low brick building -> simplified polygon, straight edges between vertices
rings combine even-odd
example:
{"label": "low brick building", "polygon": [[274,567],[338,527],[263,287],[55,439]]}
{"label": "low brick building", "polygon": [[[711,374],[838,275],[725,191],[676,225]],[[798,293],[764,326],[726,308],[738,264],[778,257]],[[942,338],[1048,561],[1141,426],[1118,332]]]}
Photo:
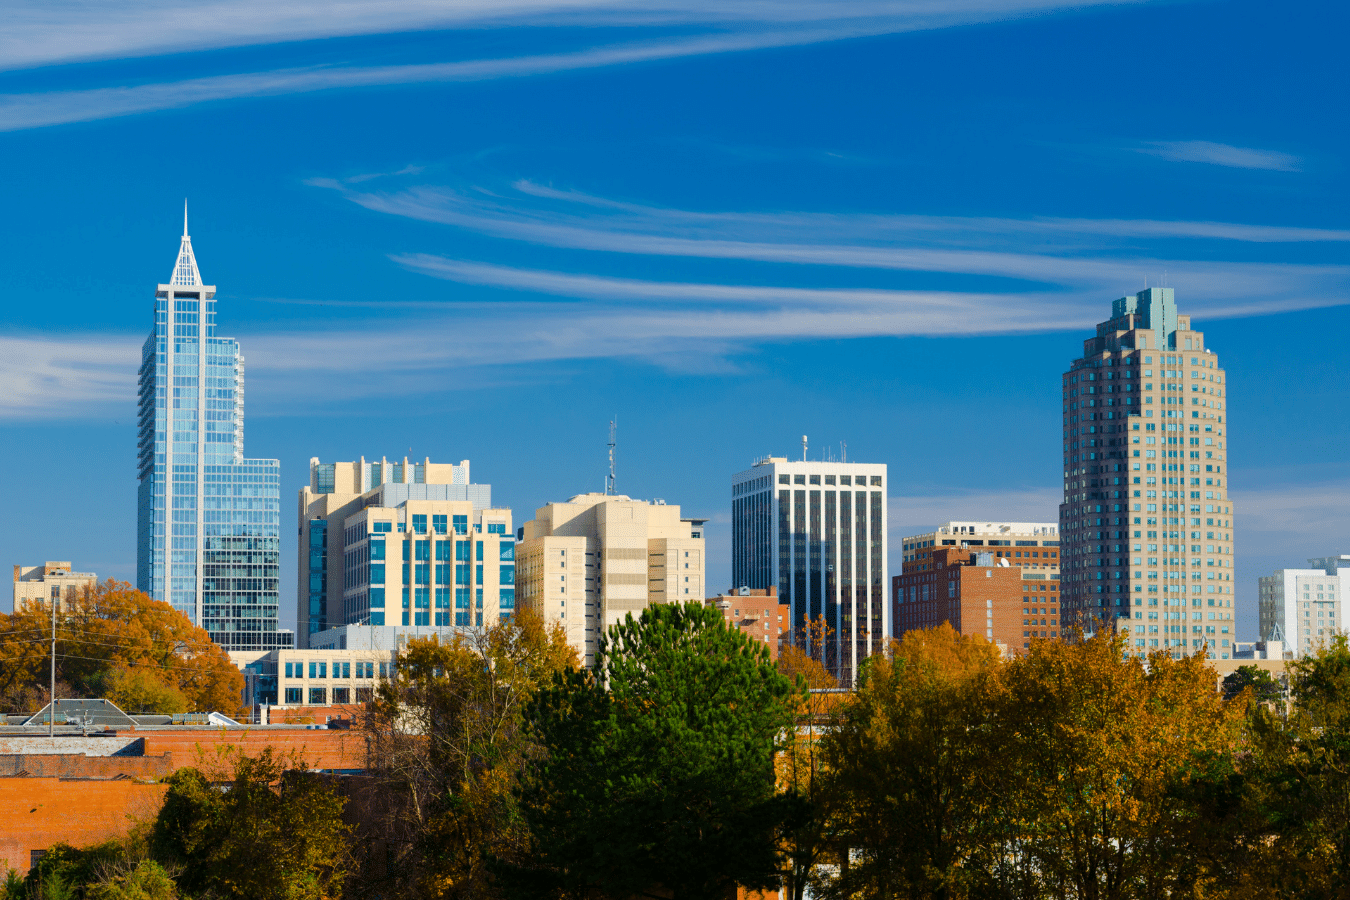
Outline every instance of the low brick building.
{"label": "low brick building", "polygon": [[136,824],[156,816],[167,787],[158,781],[185,766],[199,766],[209,773],[220,773],[229,762],[220,751],[234,748],[254,756],[268,746],[279,753],[296,753],[308,767],[335,772],[355,772],[365,769],[366,745],[360,732],[309,725],[239,727],[165,726],[88,733],[62,726],[50,737],[45,727],[0,727],[0,809],[7,815],[0,829],[0,862],[24,874],[42,852],[59,842],[81,847],[126,835]]}
{"label": "low brick building", "polygon": [[739,629],[758,642],[763,642],[768,648],[772,659],[777,659],[781,639],[791,627],[790,606],[778,602],[777,587],[771,586],[766,589],[754,589],[743,587],[716,597],[708,598],[705,603],[720,610],[728,624]]}
{"label": "low brick building", "polygon": [[1028,649],[1033,639],[1057,639],[1061,638],[1058,572],[1036,571],[1015,565],[1006,557],[996,557],[992,552],[953,547],[939,547],[923,554],[922,561],[906,565],[906,572],[892,578],[893,619],[898,639],[907,631],[934,627],[944,622],[963,635],[979,635],[1001,646],[1006,654]]}

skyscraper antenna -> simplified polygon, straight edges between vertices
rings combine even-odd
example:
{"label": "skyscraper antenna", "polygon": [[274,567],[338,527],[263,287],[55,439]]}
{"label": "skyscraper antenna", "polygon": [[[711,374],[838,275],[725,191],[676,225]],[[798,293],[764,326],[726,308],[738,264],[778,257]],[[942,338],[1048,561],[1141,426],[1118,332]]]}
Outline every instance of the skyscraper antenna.
{"label": "skyscraper antenna", "polygon": [[609,422],[609,441],[608,446],[609,470],[606,482],[605,495],[614,495],[616,482],[616,465],[615,461],[616,447],[617,414]]}
{"label": "skyscraper antenna", "polygon": [[188,227],[188,218],[187,201],[185,197],[184,206],[184,224],[183,237],[185,238],[189,236]]}
{"label": "skyscraper antenna", "polygon": [[846,442],[841,441],[841,462],[846,463],[847,461],[847,455],[846,451],[847,447]]}
{"label": "skyscraper antenna", "polygon": [[807,435],[802,435],[802,460],[806,462],[807,456],[808,439]]}

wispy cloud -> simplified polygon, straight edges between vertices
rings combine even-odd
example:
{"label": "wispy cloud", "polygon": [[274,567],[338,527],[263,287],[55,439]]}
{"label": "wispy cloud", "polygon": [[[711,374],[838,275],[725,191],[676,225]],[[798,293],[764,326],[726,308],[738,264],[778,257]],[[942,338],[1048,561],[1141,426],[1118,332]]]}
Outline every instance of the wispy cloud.
{"label": "wispy cloud", "polygon": [[[313,184],[341,190],[354,202],[374,211],[453,226],[496,237],[562,248],[634,255],[685,257],[874,270],[881,273],[930,272],[1003,279],[995,290],[966,294],[965,307],[982,311],[961,325],[969,331],[1002,329],[1001,306],[1021,313],[1032,303],[1069,327],[1089,305],[1164,272],[1196,314],[1210,318],[1241,316],[1345,303],[1350,299],[1350,266],[1162,257],[1161,242],[1193,239],[1245,243],[1342,243],[1350,240],[1350,231],[1223,223],[1064,219],[1014,219],[855,214],[708,212],[644,206],[519,180],[507,189],[456,189],[423,185],[385,193],[359,192],[329,180]],[[396,254],[399,263],[450,280],[579,297],[597,297],[598,287],[579,278],[474,269],[475,263]],[[649,284],[637,293],[655,299],[661,289]],[[707,285],[669,289],[708,295]],[[610,285],[610,294],[638,289],[633,285]],[[1140,242],[1158,243],[1153,252],[1140,252]]]}
{"label": "wispy cloud", "polygon": [[128,337],[74,335],[58,338],[26,337],[0,337],[0,418],[13,419],[65,418],[89,413],[110,412],[115,402],[128,417],[133,413],[135,398],[135,374],[140,361],[140,340]]}
{"label": "wispy cloud", "polygon": [[25,68],[77,60],[117,58],[353,35],[454,28],[483,28],[518,24],[626,27],[652,26],[701,27],[726,32],[799,32],[798,43],[832,35],[888,33],[989,21],[1106,3],[1120,0],[922,0],[672,0],[656,3],[645,0],[422,0],[281,0],[144,0],[121,3],[78,0],[56,3],[43,0],[12,0],[0,9],[0,68]]}
{"label": "wispy cloud", "polygon": [[14,131],[194,106],[204,102],[305,93],[343,88],[478,81],[530,76],[640,62],[809,42],[823,36],[812,33],[763,34],[715,36],[611,46],[575,52],[430,64],[368,67],[315,67],[226,75],[162,83],[83,90],[0,95],[0,131]]}
{"label": "wispy cloud", "polygon": [[1174,161],[1202,163],[1234,168],[1259,169],[1287,172],[1301,171],[1302,161],[1299,157],[1282,152],[1241,147],[1206,141],[1172,141],[1168,142],[1152,142],[1137,151]]}

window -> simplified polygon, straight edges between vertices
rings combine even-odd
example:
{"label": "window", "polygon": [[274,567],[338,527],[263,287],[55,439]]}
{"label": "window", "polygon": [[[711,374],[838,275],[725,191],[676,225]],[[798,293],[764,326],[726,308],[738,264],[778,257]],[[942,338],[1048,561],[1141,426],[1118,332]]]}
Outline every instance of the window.
{"label": "window", "polygon": [[427,516],[424,514],[414,514],[412,517],[413,532],[417,534],[427,534]]}
{"label": "window", "polygon": [[287,687],[285,690],[285,703],[289,705],[297,705],[302,703],[302,688],[298,687]]}
{"label": "window", "polygon": [[293,669],[294,663],[288,661],[284,664],[285,678],[303,677],[304,676],[294,674]]}
{"label": "window", "polygon": [[489,523],[487,526],[487,534],[493,534],[504,535],[506,532],[506,528],[505,523]]}
{"label": "window", "polygon": [[499,546],[499,559],[502,561],[514,561],[515,557],[515,547],[514,543],[502,541]]}
{"label": "window", "polygon": [[333,689],[333,703],[340,705],[350,703],[350,688],[344,687],[337,687]]}
{"label": "window", "polygon": [[463,535],[468,533],[468,515],[454,515],[452,518],[453,529],[456,534]]}
{"label": "window", "polygon": [[309,705],[326,705],[327,701],[327,689],[322,687],[311,687],[309,690]]}
{"label": "window", "polygon": [[338,671],[340,666],[342,673],[340,677],[344,679],[351,679],[351,665],[350,661],[345,661],[339,662],[335,661],[333,665],[334,675],[335,679],[339,677]]}
{"label": "window", "polygon": [[369,687],[359,687],[355,689],[355,699],[357,703],[370,703],[373,699],[373,689]]}
{"label": "window", "polygon": [[389,533],[392,529],[391,527],[392,523],[385,521],[387,522],[377,522],[373,523],[373,529],[374,533]]}
{"label": "window", "polygon": [[448,515],[434,514],[432,518],[433,529],[436,534],[447,535],[448,527]]}
{"label": "window", "polygon": [[326,678],[327,665],[326,661],[310,661],[309,666],[309,679],[321,679]]}

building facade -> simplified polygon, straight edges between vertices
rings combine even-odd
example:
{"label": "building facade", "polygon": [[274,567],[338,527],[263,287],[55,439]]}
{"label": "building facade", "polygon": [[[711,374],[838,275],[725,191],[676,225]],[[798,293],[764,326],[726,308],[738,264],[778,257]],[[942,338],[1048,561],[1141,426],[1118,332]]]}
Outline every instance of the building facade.
{"label": "building facade", "polygon": [[13,608],[16,613],[30,608],[35,604],[45,605],[50,601],[55,603],[58,610],[79,592],[94,585],[97,580],[96,573],[72,572],[72,563],[68,561],[47,561],[41,566],[13,566]]}
{"label": "building facade", "polygon": [[1154,288],[1114,301],[1111,318],[1100,324],[1062,380],[1063,416],[1064,503],[1060,506],[1063,614],[1089,632],[1101,627],[1130,632],[1129,650],[1139,656],[1163,648],[1178,657],[1205,648],[1215,658],[1228,658],[1235,635],[1233,617],[1233,506],[1229,493],[1227,456],[1229,433],[1225,373],[1201,332],[1192,329],[1189,317],[1178,313],[1172,288]]}
{"label": "building facade", "polygon": [[791,607],[793,638],[804,642],[811,622],[825,624],[824,665],[843,687],[851,686],[857,666],[867,656],[881,651],[892,631],[887,591],[886,466],[856,463],[796,461],[769,456],[732,477],[732,585],[761,589],[776,586],[780,600]]}
{"label": "building facade", "polygon": [[584,665],[591,666],[605,630],[654,603],[703,601],[705,552],[702,532],[705,519],[682,519],[679,506],[633,499],[622,495],[587,493],[537,509],[534,519],[522,526],[518,548],[519,602],[542,615],[546,622],[560,624]]}
{"label": "building facade", "polygon": [[790,606],[779,602],[775,585],[765,589],[739,588],[706,600],[706,604],[719,610],[730,627],[737,628],[755,641],[764,643],[768,649],[771,659],[777,660],[781,638],[791,630]]}
{"label": "building facade", "polygon": [[457,465],[379,461],[323,464],[312,458],[310,484],[299,492],[298,619],[302,645],[308,648],[313,634],[343,625],[463,627],[485,626],[511,615],[515,608],[515,545],[510,510],[491,508],[491,486],[470,484],[468,460]]}
{"label": "building facade", "polygon": [[1350,584],[1350,555],[1308,559],[1308,568],[1278,570],[1272,575],[1259,578],[1259,624],[1261,640],[1267,642],[1280,642],[1297,656],[1307,655],[1328,644],[1333,637],[1346,631],[1344,599],[1346,589]]}
{"label": "building facade", "polygon": [[278,630],[280,478],[278,460],[245,459],[243,443],[244,360],[237,340],[216,336],[216,287],[202,283],[184,217],[184,232],[170,282],[157,285],[153,329],[144,345],[139,380],[137,587],[157,600],[168,602],[207,632],[214,641],[229,650],[266,649],[292,645],[293,634]]}
{"label": "building facade", "polygon": [[1050,523],[994,522],[952,522],[926,533],[902,538],[902,573],[892,578],[891,595],[896,638],[908,631],[930,628],[945,622],[964,635],[982,635],[1012,653],[1028,649],[1032,640],[1062,638],[1058,525]]}

